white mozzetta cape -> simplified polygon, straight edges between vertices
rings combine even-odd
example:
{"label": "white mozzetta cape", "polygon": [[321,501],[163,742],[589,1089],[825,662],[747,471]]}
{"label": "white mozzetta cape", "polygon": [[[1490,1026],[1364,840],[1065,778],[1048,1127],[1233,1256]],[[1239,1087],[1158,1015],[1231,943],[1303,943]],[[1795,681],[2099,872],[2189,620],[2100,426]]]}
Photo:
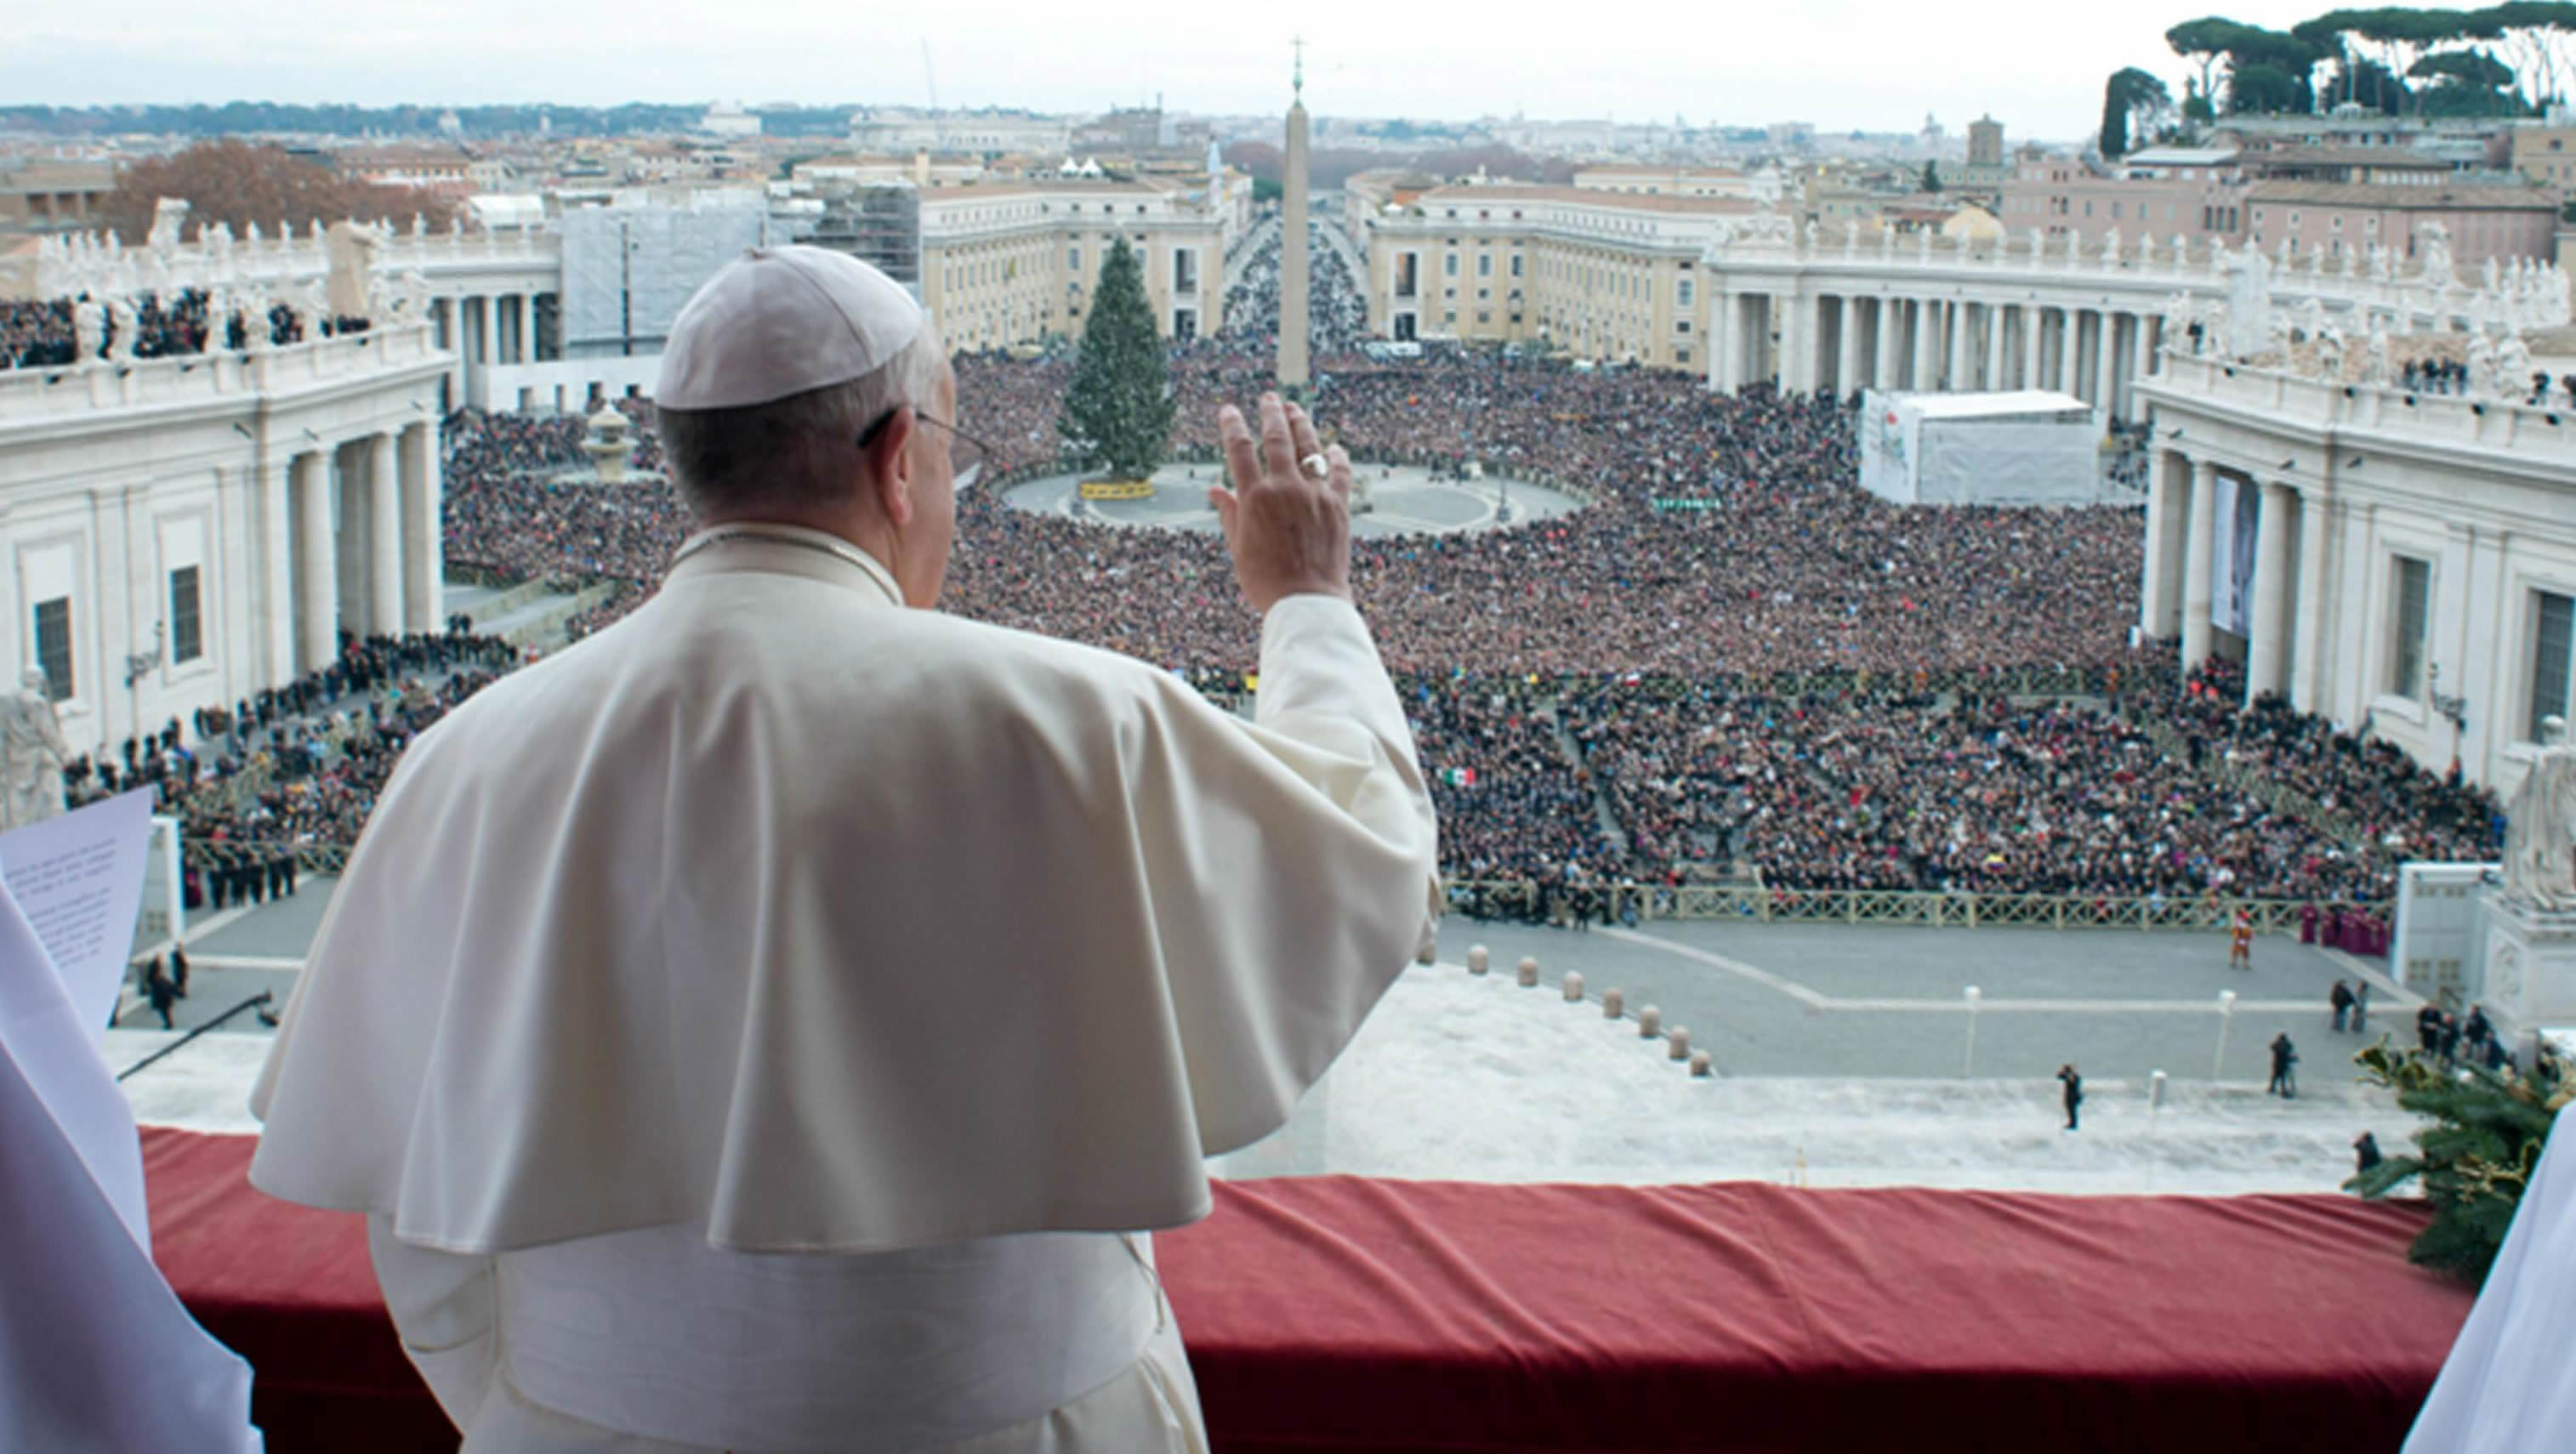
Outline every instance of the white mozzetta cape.
{"label": "white mozzetta cape", "polygon": [[1430,933],[1437,905],[1434,816],[1400,706],[1356,610],[1328,596],[1283,600],[1264,621],[1257,726],[1219,712],[1170,674],[1116,654],[900,606],[891,577],[814,547],[765,538],[725,542],[680,562],[652,603],[595,637],[489,687],[416,741],[393,776],[323,922],[252,1103],[267,1124],[251,1179],[292,1202],[387,1214],[405,1243],[482,1254],[673,1222],[705,1227],[711,1245],[746,1251],[874,1251],[1024,1232],[1153,1229],[1188,1223],[1210,1206],[1202,1160],[1272,1132]]}

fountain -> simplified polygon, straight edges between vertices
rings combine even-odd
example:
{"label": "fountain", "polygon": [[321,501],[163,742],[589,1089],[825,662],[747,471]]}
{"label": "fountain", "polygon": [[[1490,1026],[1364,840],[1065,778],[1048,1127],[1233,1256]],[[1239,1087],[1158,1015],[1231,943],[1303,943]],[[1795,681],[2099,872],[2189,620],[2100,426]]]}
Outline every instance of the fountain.
{"label": "fountain", "polygon": [[582,452],[589,457],[597,480],[605,485],[625,483],[637,442],[629,436],[631,426],[626,416],[612,404],[603,402],[599,409],[587,419],[588,433],[580,445]]}

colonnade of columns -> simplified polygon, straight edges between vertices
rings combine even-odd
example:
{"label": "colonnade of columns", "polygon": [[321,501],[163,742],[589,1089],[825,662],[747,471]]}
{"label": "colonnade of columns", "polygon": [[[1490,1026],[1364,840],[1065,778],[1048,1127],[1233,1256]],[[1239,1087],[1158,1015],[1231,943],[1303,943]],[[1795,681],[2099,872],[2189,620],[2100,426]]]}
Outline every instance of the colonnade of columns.
{"label": "colonnade of columns", "polygon": [[2149,370],[2158,342],[2162,316],[2116,307],[2070,307],[2038,301],[1824,291],[1764,292],[1729,288],[1719,299],[1712,383],[1723,392],[1759,380],[1799,392],[1828,388],[1843,396],[1863,387],[1923,392],[2046,389],[2077,395],[2105,416],[2134,420],[2141,409],[2130,382]]}
{"label": "colonnade of columns", "polygon": [[2267,693],[2287,698],[2300,711],[2322,711],[2323,665],[2332,624],[2327,615],[2328,548],[2337,502],[2314,483],[2227,469],[2207,457],[2166,448],[2158,452],[2150,472],[2140,622],[2145,635],[2179,643],[2186,669],[2207,660],[2218,643],[2220,602],[2233,594],[2233,582],[2217,579],[2219,531],[2238,531],[2237,510],[2220,513],[2222,484],[2255,494],[2252,540],[2232,539],[2230,555],[2251,548],[2252,568],[2244,629],[2247,701]]}
{"label": "colonnade of columns", "polygon": [[438,345],[456,356],[450,373],[450,404],[465,400],[466,371],[485,367],[538,362],[548,352],[540,348],[538,324],[540,292],[534,291],[462,294],[434,299],[433,310]]}
{"label": "colonnade of columns", "polygon": [[280,682],[320,669],[338,656],[340,632],[362,636],[437,631],[444,629],[439,464],[436,428],[426,422],[296,453],[276,474],[265,501],[271,673]]}

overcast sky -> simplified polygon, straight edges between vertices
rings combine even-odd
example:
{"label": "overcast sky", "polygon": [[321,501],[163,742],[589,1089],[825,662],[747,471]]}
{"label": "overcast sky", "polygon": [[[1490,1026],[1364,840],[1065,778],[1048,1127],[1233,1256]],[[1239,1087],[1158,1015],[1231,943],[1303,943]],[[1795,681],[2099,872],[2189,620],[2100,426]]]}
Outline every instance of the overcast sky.
{"label": "overcast sky", "polygon": [[[55,104],[252,99],[386,103],[701,101],[922,104],[927,41],[941,103],[1085,112],[1162,96],[1174,110],[1229,113],[1285,109],[1292,34],[1308,40],[1308,106],[1319,113],[1466,119],[1485,114],[1763,123],[1800,119],[1827,129],[1910,130],[1930,111],[1956,134],[1969,118],[1990,111],[2015,139],[2074,140],[2096,127],[2104,78],[2123,65],[2143,65],[2179,88],[2186,67],[2161,42],[2164,28],[2207,11],[2025,0],[1933,5],[1914,0],[1812,0],[1798,4],[1452,5],[1319,0],[1277,8],[1145,0],[1095,6],[999,0],[962,4],[844,5],[778,0],[252,0],[115,0],[107,5],[25,0],[0,41],[0,99]],[[2281,27],[2332,6],[2256,0],[2221,13]]]}

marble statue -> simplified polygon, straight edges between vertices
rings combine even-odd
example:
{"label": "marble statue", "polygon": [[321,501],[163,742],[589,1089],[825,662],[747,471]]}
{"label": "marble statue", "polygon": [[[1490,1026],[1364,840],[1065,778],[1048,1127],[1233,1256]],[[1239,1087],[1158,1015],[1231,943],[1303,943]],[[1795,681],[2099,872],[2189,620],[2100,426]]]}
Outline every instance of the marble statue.
{"label": "marble statue", "polygon": [[1859,223],[1855,220],[1846,220],[1844,231],[1845,237],[1844,253],[1846,257],[1856,256],[1860,231]]}
{"label": "marble statue", "polygon": [[2471,335],[2466,348],[2467,383],[2469,392],[2473,397],[2492,398],[2498,391],[2497,365],[2494,345],[2482,331]]}
{"label": "marble statue", "polygon": [[2491,255],[2483,261],[2481,272],[2482,287],[2491,293],[2497,290],[2500,284],[2500,272],[2498,260]]}
{"label": "marble statue", "polygon": [[427,229],[425,219],[421,213],[415,212],[412,216],[410,222],[410,236],[416,240],[426,237]]}
{"label": "marble statue", "polygon": [[2544,913],[2576,913],[2576,747],[2568,744],[2564,719],[2553,714],[2542,721],[2543,746],[2508,806],[2504,869],[2504,891],[2506,900]]}
{"label": "marble statue", "polygon": [[73,308],[75,343],[75,363],[88,363],[96,361],[103,356],[106,339],[107,312],[95,299],[85,298]]}
{"label": "marble statue", "polygon": [[2297,258],[2297,245],[2294,237],[2284,235],[2278,249],[2278,264],[2284,272],[2290,271],[2295,265]]}
{"label": "marble statue", "polygon": [[1881,241],[1882,257],[1892,260],[1896,241],[1896,234],[1894,229],[1882,223],[1879,234]]}
{"label": "marble statue", "polygon": [[324,282],[319,279],[301,279],[285,284],[281,290],[281,299],[295,314],[301,325],[303,341],[312,341],[322,336],[321,324],[332,316]]}
{"label": "marble statue", "polygon": [[2198,354],[2202,357],[2223,357],[2226,353],[2226,334],[2231,322],[2229,307],[2223,300],[2208,306],[2200,318],[2202,329],[2199,341]]}
{"label": "marble statue", "polygon": [[1928,264],[1932,250],[1932,229],[1925,227],[1917,230],[1919,260]]}
{"label": "marble statue", "polygon": [[104,306],[113,329],[104,357],[111,362],[126,363],[134,359],[140,331],[139,315],[131,302],[122,296],[111,295]]}
{"label": "marble statue", "polygon": [[1804,226],[1804,249],[1811,254],[1819,251],[1820,226],[1817,220],[1810,218]]}
{"label": "marble statue", "polygon": [[2330,383],[2341,384],[2345,377],[2345,339],[2339,327],[2327,326],[2317,336],[2317,372],[2320,377]]}
{"label": "marble statue", "polygon": [[64,811],[64,767],[72,755],[64,739],[43,668],[31,665],[21,672],[21,689],[0,706],[0,828],[15,828],[57,817]]}
{"label": "marble statue", "polygon": [[432,300],[432,288],[424,273],[419,268],[413,268],[400,275],[396,288],[396,306],[401,316],[408,321],[418,321],[429,316]]}
{"label": "marble statue", "polygon": [[2419,233],[2423,239],[2424,271],[2427,278],[2446,290],[2457,284],[2457,273],[2449,241],[2449,230],[2446,224],[2436,220],[2425,223]]}
{"label": "marble statue", "polygon": [[2104,238],[2100,259],[2101,266],[2106,270],[2116,269],[2120,261],[2120,251],[2123,240],[2120,230],[2115,226],[2107,230]]}
{"label": "marble statue", "polygon": [[2164,307],[2160,352],[2168,354],[2180,354],[2189,352],[2189,330],[2191,325],[2193,308],[2192,302],[2186,294],[2177,291],[2168,298]]}
{"label": "marble statue", "polygon": [[373,228],[345,221],[333,224],[328,231],[329,270],[325,287],[327,305],[334,318],[369,318],[374,310],[373,266],[380,239]]}
{"label": "marble statue", "polygon": [[2290,358],[2294,323],[2286,310],[2272,309],[2266,318],[2264,334],[2266,351],[2278,358],[2286,365]]}
{"label": "marble statue", "polygon": [[2496,368],[2500,392],[2517,399],[2527,397],[2534,371],[2531,350],[2518,332],[2509,328],[2496,351]]}
{"label": "marble statue", "polygon": [[2378,387],[2390,387],[2397,378],[2390,337],[2382,319],[2375,314],[2371,318],[2363,369],[2363,382]]}
{"label": "marble statue", "polygon": [[206,331],[203,352],[212,355],[230,351],[229,328],[235,306],[230,292],[219,283],[206,289],[204,313]]}
{"label": "marble statue", "polygon": [[256,250],[263,241],[263,235],[257,223],[253,221],[246,223],[245,242],[250,249]]}
{"label": "marble statue", "polygon": [[273,300],[263,287],[253,284],[242,303],[245,351],[255,355],[269,353],[274,346]]}
{"label": "marble statue", "polygon": [[182,230],[190,211],[190,204],[184,199],[159,196],[156,200],[153,219],[146,242],[152,251],[165,258],[180,245]]}
{"label": "marble statue", "polygon": [[2187,265],[2189,260],[2188,242],[2184,235],[2179,232],[2173,235],[2171,242],[2171,256],[2175,265],[2178,269]]}

